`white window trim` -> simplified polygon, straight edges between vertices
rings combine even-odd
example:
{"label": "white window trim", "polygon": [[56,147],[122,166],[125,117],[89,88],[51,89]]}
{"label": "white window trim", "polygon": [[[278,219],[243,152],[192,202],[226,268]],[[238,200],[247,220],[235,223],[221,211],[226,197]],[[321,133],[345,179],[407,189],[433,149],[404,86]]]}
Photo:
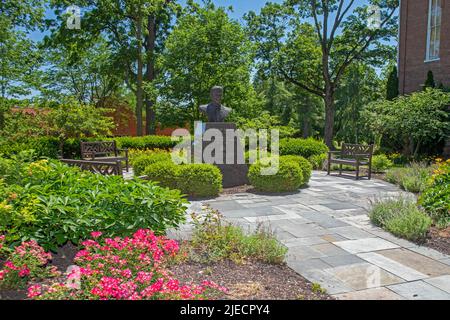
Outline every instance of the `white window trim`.
{"label": "white window trim", "polygon": [[431,62],[439,61],[440,59],[440,57],[434,58],[430,58],[430,52],[431,32],[431,26],[432,10],[432,6],[433,0],[429,0],[428,19],[427,28],[427,32],[426,51],[426,57],[424,63]]}

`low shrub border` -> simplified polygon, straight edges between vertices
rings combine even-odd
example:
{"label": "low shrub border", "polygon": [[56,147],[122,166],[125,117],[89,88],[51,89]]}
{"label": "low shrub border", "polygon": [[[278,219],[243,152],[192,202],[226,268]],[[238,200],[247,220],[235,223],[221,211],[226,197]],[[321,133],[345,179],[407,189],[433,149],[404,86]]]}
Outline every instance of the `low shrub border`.
{"label": "low shrub border", "polygon": [[280,140],[279,149],[280,155],[294,155],[301,156],[305,158],[309,158],[316,155],[320,155],[328,152],[328,148],[323,142],[316,140],[312,138],[305,139],[295,138],[286,138]]}
{"label": "low shrub border", "polygon": [[[81,157],[80,150],[80,145],[81,141],[102,141],[115,140],[117,143],[119,148],[140,149],[161,149],[168,150],[176,146],[177,141],[172,141],[171,137],[167,136],[144,136],[142,137],[116,137],[112,138],[106,137],[100,137],[77,139],[72,138],[65,141],[64,146],[64,157],[78,159]],[[38,137],[20,141],[15,141],[5,140],[0,143],[0,155],[7,157],[17,154],[25,150],[35,150],[37,158],[58,158],[59,152],[59,139],[54,137]]]}

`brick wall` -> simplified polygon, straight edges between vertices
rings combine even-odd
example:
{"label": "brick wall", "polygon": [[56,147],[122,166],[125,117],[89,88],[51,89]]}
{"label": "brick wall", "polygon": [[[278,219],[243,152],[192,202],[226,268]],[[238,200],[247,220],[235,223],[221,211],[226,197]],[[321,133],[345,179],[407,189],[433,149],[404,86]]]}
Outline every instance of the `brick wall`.
{"label": "brick wall", "polygon": [[399,60],[399,88],[401,94],[409,93],[421,89],[429,70],[433,71],[436,84],[442,83],[447,86],[450,86],[450,0],[441,0],[442,6],[442,17],[440,49],[440,61],[425,62],[426,56],[427,35],[429,0],[401,0],[400,19]]}

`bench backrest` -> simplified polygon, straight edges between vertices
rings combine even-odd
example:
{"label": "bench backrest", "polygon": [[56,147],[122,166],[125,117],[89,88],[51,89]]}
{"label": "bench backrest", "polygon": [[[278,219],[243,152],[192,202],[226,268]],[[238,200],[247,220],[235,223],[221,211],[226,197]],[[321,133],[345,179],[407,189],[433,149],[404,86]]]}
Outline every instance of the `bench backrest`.
{"label": "bench backrest", "polygon": [[67,164],[72,166],[76,166],[83,170],[89,171],[95,173],[105,175],[117,175],[121,176],[123,175],[121,163],[120,161],[108,162],[103,162],[83,160],[64,159],[60,159],[60,161]]}
{"label": "bench backrest", "polygon": [[371,158],[373,153],[373,145],[348,144],[344,143],[341,150],[341,156],[344,157],[348,158],[352,158],[356,156],[361,157],[366,157]]}
{"label": "bench backrest", "polygon": [[82,158],[88,158],[94,156],[107,156],[113,153],[116,157],[117,155],[117,149],[116,142],[114,141],[97,141],[95,142],[81,142],[81,154]]}

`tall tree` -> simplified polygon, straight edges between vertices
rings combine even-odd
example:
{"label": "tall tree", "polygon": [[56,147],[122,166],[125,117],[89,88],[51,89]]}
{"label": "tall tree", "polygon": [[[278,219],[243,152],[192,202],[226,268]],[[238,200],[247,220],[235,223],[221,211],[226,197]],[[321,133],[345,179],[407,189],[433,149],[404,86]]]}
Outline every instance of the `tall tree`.
{"label": "tall tree", "polygon": [[160,57],[158,65],[164,72],[160,78],[161,93],[164,97],[177,101],[180,106],[190,107],[192,120],[199,119],[198,105],[209,103],[209,92],[212,86],[219,85],[224,86],[224,103],[242,115],[254,115],[258,106],[255,100],[255,93],[250,81],[252,57],[252,47],[241,25],[236,21],[231,20],[224,8],[214,6],[211,2],[207,2],[202,6],[188,0],[188,4],[166,42],[165,52]]}
{"label": "tall tree", "polygon": [[372,102],[384,98],[384,92],[380,89],[376,90],[383,87],[382,83],[373,68],[365,64],[359,63],[350,66],[343,76],[341,84],[336,93],[336,119],[335,123],[336,139],[340,141],[351,143],[372,143],[374,140],[363,116],[367,106]]}
{"label": "tall tree", "polygon": [[389,74],[386,85],[386,99],[388,100],[392,100],[399,96],[399,86],[398,71],[396,66],[393,66],[391,71]]}
{"label": "tall tree", "polygon": [[29,94],[34,81],[34,73],[37,69],[39,65],[39,53],[34,43],[28,36],[29,32],[44,27],[44,2],[41,0],[17,1],[7,0],[1,0],[0,5],[0,93],[2,98],[11,97],[18,97]]}
{"label": "tall tree", "polygon": [[[39,88],[44,99],[53,100],[60,100],[65,97],[71,96],[77,99],[80,103],[97,104],[101,103],[106,98],[119,94],[123,86],[123,78],[120,74],[120,70],[112,63],[113,59],[113,54],[106,41],[102,36],[92,44],[93,45],[80,53],[76,47],[59,44],[50,45],[44,52],[45,60],[45,64],[41,71],[41,84]],[[71,51],[76,49],[76,53]]]}
{"label": "tall tree", "polygon": [[[63,41],[77,46],[79,50],[87,49],[101,34],[107,39],[114,58],[113,64],[122,71],[122,75],[129,89],[134,93],[136,104],[137,131],[138,135],[144,135],[143,120],[143,108],[145,102],[148,120],[154,122],[153,96],[145,93],[146,82],[151,82],[155,75],[154,65],[156,50],[161,44],[160,39],[164,39],[164,34],[170,24],[175,5],[171,1],[165,0],[81,0],[75,1],[55,0],[56,13],[60,18],[53,32],[54,41]],[[65,18],[62,14],[67,5],[76,5],[82,8],[83,14],[80,30],[69,30],[65,28]],[[152,131],[153,123],[147,123],[147,133]],[[157,40],[158,29],[160,36]]]}
{"label": "tall tree", "polygon": [[[335,95],[341,80],[347,68],[357,61],[365,61],[372,64],[382,64],[395,50],[385,43],[397,35],[397,20],[395,13],[398,6],[398,0],[370,0],[369,3],[376,6],[379,11],[374,14],[367,6],[356,6],[356,0],[287,0],[281,5],[268,3],[258,16],[251,11],[246,17],[252,38],[259,46],[258,56],[284,80],[322,98],[325,104],[325,119],[324,136],[327,146],[333,147],[335,107]],[[379,16],[379,21],[375,25],[371,22]],[[312,22],[301,22],[302,18]]]}

